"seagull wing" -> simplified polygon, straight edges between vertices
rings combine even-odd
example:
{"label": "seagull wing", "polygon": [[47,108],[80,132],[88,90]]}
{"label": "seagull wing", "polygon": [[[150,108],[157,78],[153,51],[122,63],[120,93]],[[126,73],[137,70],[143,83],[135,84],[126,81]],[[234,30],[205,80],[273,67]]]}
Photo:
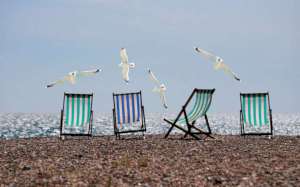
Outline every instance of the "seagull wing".
{"label": "seagull wing", "polygon": [[223,62],[220,67],[220,69],[223,69],[225,73],[233,77],[235,80],[240,81],[240,78],[232,71],[231,70],[228,65],[224,64]]}
{"label": "seagull wing", "polygon": [[160,85],[160,82],[159,81],[154,74],[149,68],[148,71],[148,72],[150,80],[154,82],[155,84]]}
{"label": "seagull wing", "polygon": [[125,48],[122,48],[120,51],[121,63],[126,64],[128,64],[128,56]]}
{"label": "seagull wing", "polygon": [[58,84],[63,84],[65,81],[65,79],[60,79],[62,80],[58,80],[51,83],[46,86],[46,88],[50,88]]}
{"label": "seagull wing", "polygon": [[196,47],[195,50],[197,52],[202,56],[208,60],[215,62],[217,61],[217,56],[216,56],[213,54],[202,49]]}
{"label": "seagull wing", "polygon": [[123,64],[122,69],[122,77],[124,81],[128,83],[129,81],[129,65],[127,64]]}
{"label": "seagull wing", "polygon": [[79,72],[79,76],[92,76],[100,72],[102,70],[100,69],[93,69],[95,70],[91,70],[81,71]]}

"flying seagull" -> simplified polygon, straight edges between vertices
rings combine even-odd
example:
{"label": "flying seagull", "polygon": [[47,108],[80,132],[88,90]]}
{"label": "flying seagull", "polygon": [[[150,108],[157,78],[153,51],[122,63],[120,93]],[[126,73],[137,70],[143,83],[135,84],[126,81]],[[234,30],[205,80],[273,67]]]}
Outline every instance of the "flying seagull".
{"label": "flying seagull", "polygon": [[214,68],[215,70],[219,70],[221,69],[227,74],[233,77],[235,80],[240,81],[240,79],[235,73],[230,70],[229,66],[224,63],[223,59],[218,56],[216,56],[202,49],[196,47],[195,50],[202,56],[208,60],[214,62]]}
{"label": "flying seagull", "polygon": [[120,52],[121,62],[119,65],[122,69],[122,76],[123,80],[127,83],[129,83],[129,70],[130,68],[134,68],[135,66],[135,64],[133,63],[129,63],[128,60],[128,56],[125,48],[121,48]]}
{"label": "flying seagull", "polygon": [[78,71],[74,71],[70,72],[65,76],[61,79],[53,82],[47,85],[46,88],[49,88],[54,86],[58,84],[62,84],[66,82],[67,82],[73,85],[76,84],[77,80],[81,77],[90,76],[92,76],[101,71],[103,71],[100,69],[93,69],[95,70]]}
{"label": "flying seagull", "polygon": [[160,81],[158,80],[150,69],[148,69],[148,72],[150,80],[154,82],[156,85],[152,91],[158,93],[159,93],[161,101],[164,107],[165,108],[167,109],[168,108],[166,103],[165,92],[167,90],[165,85],[160,83]]}

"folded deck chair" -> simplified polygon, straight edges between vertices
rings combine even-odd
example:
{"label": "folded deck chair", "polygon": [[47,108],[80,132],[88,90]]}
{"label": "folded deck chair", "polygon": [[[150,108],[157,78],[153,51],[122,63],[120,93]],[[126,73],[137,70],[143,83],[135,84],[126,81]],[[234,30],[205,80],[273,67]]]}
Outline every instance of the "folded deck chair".
{"label": "folded deck chair", "polygon": [[92,128],[93,112],[92,108],[93,98],[93,94],[82,94],[68,93],[64,93],[63,105],[63,109],[61,111],[61,116],[60,135],[61,137],[66,136],[91,136],[92,134]]}
{"label": "folded deck chair", "polygon": [[[241,93],[240,96],[241,107],[240,114],[240,118],[241,134],[242,136],[247,135],[273,135],[272,113],[272,111],[270,107],[270,104],[269,93]],[[267,126],[268,132],[257,132],[257,130],[259,130],[265,126]],[[254,129],[255,129],[255,133],[253,131],[249,132],[249,128]],[[245,130],[248,127],[248,132],[245,131]]]}
{"label": "folded deck chair", "polygon": [[[175,127],[185,132],[184,139],[188,134],[196,139],[200,139],[199,134],[204,134],[209,137],[213,138],[214,137],[210,136],[211,132],[207,116],[206,114],[210,107],[212,99],[213,94],[215,90],[216,89],[197,89],[195,88],[192,93],[183,106],[177,117],[173,120],[164,119],[164,122],[165,121],[171,125],[171,126],[166,135],[165,136],[166,139],[174,127]],[[207,130],[206,132],[196,127],[195,128],[195,123],[200,117],[204,117],[206,122]],[[192,108],[188,113],[187,109],[194,96],[195,98],[195,102]],[[182,124],[187,127],[187,129],[180,126],[180,123],[182,126]]]}
{"label": "folded deck chair", "polygon": [[129,133],[142,132],[142,133],[144,137],[144,132],[146,131],[146,127],[144,111],[144,107],[142,103],[142,96],[141,91],[139,92],[131,93],[127,93],[117,94],[113,93],[113,119],[114,131],[116,138],[120,138],[120,134],[127,133]]}

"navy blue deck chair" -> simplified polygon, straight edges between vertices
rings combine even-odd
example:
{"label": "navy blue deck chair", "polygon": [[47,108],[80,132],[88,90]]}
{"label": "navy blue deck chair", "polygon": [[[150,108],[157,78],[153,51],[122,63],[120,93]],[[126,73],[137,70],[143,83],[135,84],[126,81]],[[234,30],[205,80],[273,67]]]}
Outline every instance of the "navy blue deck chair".
{"label": "navy blue deck chair", "polygon": [[139,92],[127,93],[121,93],[119,94],[113,93],[113,119],[114,133],[116,137],[120,139],[120,134],[131,133],[141,132],[144,137],[144,132],[146,132],[146,125],[145,120],[144,107],[142,101],[142,94],[140,90]]}

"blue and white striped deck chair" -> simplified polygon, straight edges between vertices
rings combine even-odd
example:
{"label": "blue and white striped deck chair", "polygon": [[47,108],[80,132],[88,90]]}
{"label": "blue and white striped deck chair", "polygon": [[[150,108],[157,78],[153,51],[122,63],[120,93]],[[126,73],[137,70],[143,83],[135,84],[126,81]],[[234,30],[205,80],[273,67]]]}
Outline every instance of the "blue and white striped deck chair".
{"label": "blue and white striped deck chair", "polygon": [[[240,96],[241,107],[240,114],[240,118],[241,134],[242,136],[247,135],[273,135],[272,113],[272,109],[271,111],[270,104],[269,93],[241,93]],[[261,129],[265,126],[266,128],[267,126],[268,132],[256,132]],[[250,128],[252,129],[256,129],[256,131],[254,132],[249,130]],[[248,132],[245,131],[246,127],[248,130]]]}
{"label": "blue and white striped deck chair", "polygon": [[63,109],[61,111],[61,118],[60,133],[61,137],[64,136],[91,136],[92,134],[92,130],[93,112],[92,108],[93,98],[93,94],[82,94],[68,93],[64,93],[63,105]]}
{"label": "blue and white striped deck chair", "polygon": [[[127,133],[129,133],[142,132],[142,133],[144,137],[144,132],[146,131],[146,127],[144,111],[144,107],[142,101],[142,94],[140,90],[139,92],[129,93],[125,93],[117,94],[113,93],[113,116],[114,132],[116,136],[120,138],[120,134]],[[124,127],[129,127],[127,128]]]}
{"label": "blue and white striped deck chair", "polygon": [[[215,90],[216,89],[199,89],[195,88],[190,96],[175,119],[173,120],[164,119],[164,122],[165,121],[171,125],[171,126],[166,135],[165,136],[166,139],[171,131],[172,131],[173,127],[175,127],[185,132],[184,138],[188,135],[190,135],[196,139],[200,139],[199,134],[204,134],[208,137],[214,138],[209,134],[211,134],[211,130],[209,124],[207,116],[207,112],[209,109],[212,101],[212,97]],[[195,127],[195,123],[200,117],[204,117],[206,122],[208,132],[203,131],[199,128]],[[193,106],[192,106],[191,110],[187,111],[188,107],[191,102],[193,97],[195,97],[195,101]],[[187,129],[184,128],[179,125],[183,125],[187,127]]]}

